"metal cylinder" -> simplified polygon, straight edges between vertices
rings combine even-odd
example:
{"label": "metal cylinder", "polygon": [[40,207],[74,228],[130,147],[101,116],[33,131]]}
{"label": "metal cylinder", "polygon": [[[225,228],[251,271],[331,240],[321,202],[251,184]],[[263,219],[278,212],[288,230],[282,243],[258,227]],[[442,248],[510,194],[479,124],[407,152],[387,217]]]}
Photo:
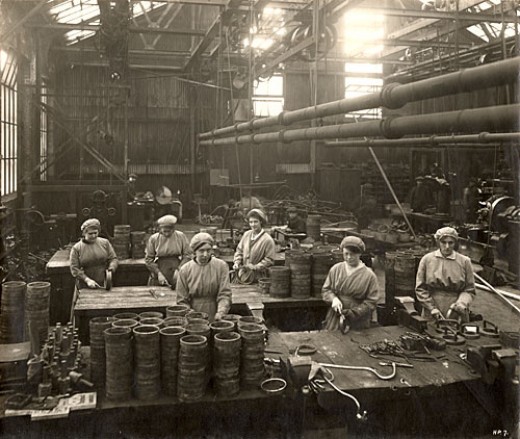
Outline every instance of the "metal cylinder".
{"label": "metal cylinder", "polygon": [[204,312],[191,311],[186,314],[186,318],[188,319],[188,323],[189,322],[194,319],[202,319],[207,320],[210,318],[209,317],[208,313]]}
{"label": "metal cylinder", "polygon": [[241,360],[240,371],[240,380],[243,387],[248,388],[257,388],[264,377],[264,358],[265,340],[264,327],[258,324],[251,323],[239,326],[239,333],[242,338]]}
{"label": "metal cylinder", "polygon": [[137,231],[130,233],[131,247],[131,255],[132,259],[140,259],[145,257],[145,249],[146,245],[145,236],[145,232]]}
{"label": "metal cylinder", "polygon": [[112,317],[96,317],[89,320],[90,362],[91,381],[98,387],[103,387],[105,383],[106,371],[106,359],[105,338],[104,331],[109,328],[116,320]]}
{"label": "metal cylinder", "polygon": [[109,328],[104,331],[106,355],[106,398],[112,400],[128,400],[131,398],[133,379],[133,358],[132,333],[129,328]]}
{"label": "metal cylinder", "polygon": [[275,297],[290,297],[290,271],[289,267],[281,266],[273,266],[268,269],[271,282],[270,290],[268,295]]}
{"label": "metal cylinder", "polygon": [[302,251],[294,251],[287,255],[286,256],[286,262],[290,269],[290,289],[292,297],[304,299],[310,297],[311,289],[311,276],[312,254]]}
{"label": "metal cylinder", "polygon": [[154,311],[146,311],[140,313],[139,316],[140,319],[147,318],[156,318],[163,319],[164,317],[163,313]]}
{"label": "metal cylinder", "polygon": [[113,247],[118,259],[128,259],[130,256],[130,241],[131,225],[114,225],[114,235],[111,241]]}
{"label": "metal cylinder", "polygon": [[141,318],[139,322],[139,326],[154,326],[158,328],[164,327],[163,326],[163,322],[165,321],[161,318],[153,317],[147,317],[145,318]]}
{"label": "metal cylinder", "polygon": [[175,306],[170,306],[166,308],[166,317],[185,317],[187,313],[191,310],[189,306],[187,305],[173,305]]}
{"label": "metal cylinder", "polygon": [[137,313],[131,312],[121,312],[123,313],[118,313],[112,316],[117,320],[126,319],[128,319],[139,320],[139,316]]}
{"label": "metal cylinder", "polygon": [[174,317],[167,317],[163,322],[163,327],[168,327],[172,326],[185,327],[187,324],[187,319],[184,317],[176,316],[172,316]]}
{"label": "metal cylinder", "polygon": [[312,267],[311,271],[312,283],[312,295],[315,297],[321,297],[321,290],[330,269],[335,263],[335,262],[329,250],[324,252],[319,252],[313,253],[312,258]]}
{"label": "metal cylinder", "polygon": [[2,284],[0,323],[0,344],[24,342],[25,298],[27,287],[27,283],[20,281],[9,281]]}
{"label": "metal cylinder", "polygon": [[160,373],[161,369],[160,358],[160,341],[159,328],[155,326],[138,326],[133,329],[135,344],[135,392],[138,399],[152,399],[158,396],[160,391]]}
{"label": "metal cylinder", "polygon": [[187,335],[180,338],[180,347],[178,373],[178,384],[177,395],[181,401],[187,401],[200,399],[204,395],[207,385],[207,372],[209,357],[208,341],[206,337],[199,335]]}
{"label": "metal cylinder", "polygon": [[214,381],[216,393],[220,396],[233,396],[239,393],[240,389],[240,374],[241,352],[241,336],[235,332],[221,332],[214,335],[213,362]]}
{"label": "metal cylinder", "polygon": [[169,396],[177,396],[178,364],[180,344],[180,339],[186,334],[186,330],[184,328],[171,326],[160,329],[161,362],[161,386],[164,393]]}
{"label": "metal cylinder", "polygon": [[50,296],[51,284],[48,282],[38,282],[40,281],[27,284],[27,289],[25,299],[25,328],[26,334],[36,334],[39,339],[39,349],[41,349],[48,335],[49,321],[49,314]]}
{"label": "metal cylinder", "polygon": [[234,330],[238,329],[237,328],[237,323],[239,320],[241,316],[237,314],[227,314],[223,316],[222,319],[223,320],[229,321],[234,323]]}
{"label": "metal cylinder", "polygon": [[131,331],[135,327],[139,325],[139,321],[134,319],[114,319],[114,320],[111,324],[112,327],[129,328]]}

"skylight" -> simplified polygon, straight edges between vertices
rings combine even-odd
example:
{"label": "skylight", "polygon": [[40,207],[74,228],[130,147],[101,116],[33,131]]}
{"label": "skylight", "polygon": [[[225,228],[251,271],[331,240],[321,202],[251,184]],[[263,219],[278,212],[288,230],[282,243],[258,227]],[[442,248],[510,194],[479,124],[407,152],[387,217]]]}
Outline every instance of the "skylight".
{"label": "skylight", "polygon": [[[97,0],[65,0],[55,5],[55,0],[48,0],[47,4],[52,5],[49,11],[57,23],[70,24],[87,24],[94,25],[100,23],[99,18],[100,12]],[[134,18],[142,15],[146,12],[163,7],[166,3],[159,4],[148,1],[132,2],[132,13]],[[64,34],[68,45],[71,45],[96,34],[94,30],[82,30],[78,29],[69,31]]]}

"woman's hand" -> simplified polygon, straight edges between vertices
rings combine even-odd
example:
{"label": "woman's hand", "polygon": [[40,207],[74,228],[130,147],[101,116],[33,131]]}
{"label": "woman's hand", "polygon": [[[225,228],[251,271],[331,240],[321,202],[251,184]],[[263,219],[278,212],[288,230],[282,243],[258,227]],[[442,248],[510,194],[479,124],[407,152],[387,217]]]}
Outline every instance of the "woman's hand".
{"label": "woman's hand", "polygon": [[223,315],[222,313],[218,312],[217,312],[214,317],[214,320],[217,321],[222,319]]}
{"label": "woman's hand", "polygon": [[442,315],[441,311],[437,308],[433,308],[430,313],[432,317],[436,320],[440,320],[444,318]]}
{"label": "woman's hand", "polygon": [[245,265],[246,268],[252,271],[256,270],[255,269],[255,265],[250,263],[249,263]]}
{"label": "woman's hand", "polygon": [[233,265],[233,270],[238,270],[240,268],[241,264],[242,263],[236,262]]}
{"label": "woman's hand", "polygon": [[93,279],[87,278],[85,281],[86,284],[88,288],[94,289],[97,288],[101,288],[101,286],[95,281]]}
{"label": "woman's hand", "polygon": [[166,278],[161,271],[160,273],[159,271],[158,275],[158,279],[159,285],[164,286],[168,286],[169,284],[168,280]]}
{"label": "woman's hand", "polygon": [[334,311],[338,313],[341,313],[343,309],[343,305],[340,299],[336,297],[335,297],[332,302],[332,304],[331,306]]}

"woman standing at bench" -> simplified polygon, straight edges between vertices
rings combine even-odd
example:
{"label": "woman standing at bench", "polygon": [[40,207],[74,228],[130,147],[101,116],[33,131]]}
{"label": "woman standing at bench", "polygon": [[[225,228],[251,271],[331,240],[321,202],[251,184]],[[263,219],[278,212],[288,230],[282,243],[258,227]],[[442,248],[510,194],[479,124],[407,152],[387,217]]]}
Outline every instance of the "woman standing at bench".
{"label": "woman standing at bench", "polygon": [[147,285],[159,285],[175,287],[177,278],[178,268],[189,261],[192,257],[192,253],[186,236],[180,231],[175,230],[175,225],[178,219],[173,215],[165,215],[157,220],[159,232],[151,235],[147,243],[145,253],[145,264],[151,274]]}
{"label": "woman standing at bench", "polygon": [[322,288],[322,299],[332,305],[325,318],[324,329],[333,330],[341,329],[344,333],[351,329],[365,329],[370,327],[372,313],[376,306],[379,295],[377,279],[373,271],[360,260],[361,255],[365,250],[365,244],[360,238],[353,236],[347,236],[342,241],[340,245],[343,252],[344,261],[336,264],[330,269]]}
{"label": "woman standing at bench", "polygon": [[177,285],[177,303],[187,305],[195,311],[208,313],[210,321],[219,320],[229,311],[231,304],[231,292],[229,280],[229,268],[226,262],[212,256],[212,249],[214,242],[213,237],[207,233],[202,232],[195,235],[192,239],[190,245],[195,254],[195,258],[181,267],[179,271]]}
{"label": "woman standing at bench", "polygon": [[70,254],[70,270],[72,275],[76,280],[76,286],[72,301],[71,320],[74,306],[77,299],[79,289],[86,288],[104,288],[106,271],[115,272],[118,266],[118,261],[114,250],[110,242],[106,239],[98,236],[102,225],[98,219],[92,218],[85,221],[81,226],[82,238],[72,248]]}

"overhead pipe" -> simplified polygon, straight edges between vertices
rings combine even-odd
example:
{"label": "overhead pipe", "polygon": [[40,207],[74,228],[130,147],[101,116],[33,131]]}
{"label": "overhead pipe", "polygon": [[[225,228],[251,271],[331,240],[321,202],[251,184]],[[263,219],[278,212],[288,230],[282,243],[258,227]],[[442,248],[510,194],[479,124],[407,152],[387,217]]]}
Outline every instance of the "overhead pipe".
{"label": "overhead pipe", "polygon": [[344,99],[291,111],[282,112],[278,115],[249,121],[199,134],[200,140],[247,131],[253,131],[278,125],[286,126],[296,122],[382,106],[393,109],[400,108],[406,103],[468,91],[506,84],[517,80],[520,67],[520,57],[516,57],[494,63],[466,69],[433,78],[430,78],[407,84],[391,83],[384,86],[380,92],[370,94],[354,98]]}
{"label": "overhead pipe", "polygon": [[490,147],[492,143],[496,143],[514,141],[520,141],[520,132],[510,133],[496,133],[482,132],[478,134],[441,136],[434,135],[427,137],[418,137],[398,139],[370,139],[342,141],[328,141],[323,144],[329,147],[365,147],[369,146],[374,147],[400,147],[409,145],[430,147],[432,146],[452,144],[469,144],[473,147]]}
{"label": "overhead pipe", "polygon": [[500,131],[518,129],[519,124],[520,104],[496,106],[426,114],[413,116],[398,116],[363,122],[297,129],[255,134],[238,135],[233,137],[219,138],[200,141],[198,145],[205,146],[245,145],[278,142],[286,143],[303,140],[319,140],[335,138],[366,137],[374,137],[397,138],[411,134],[427,134],[461,132],[472,132],[477,126],[479,130]]}

